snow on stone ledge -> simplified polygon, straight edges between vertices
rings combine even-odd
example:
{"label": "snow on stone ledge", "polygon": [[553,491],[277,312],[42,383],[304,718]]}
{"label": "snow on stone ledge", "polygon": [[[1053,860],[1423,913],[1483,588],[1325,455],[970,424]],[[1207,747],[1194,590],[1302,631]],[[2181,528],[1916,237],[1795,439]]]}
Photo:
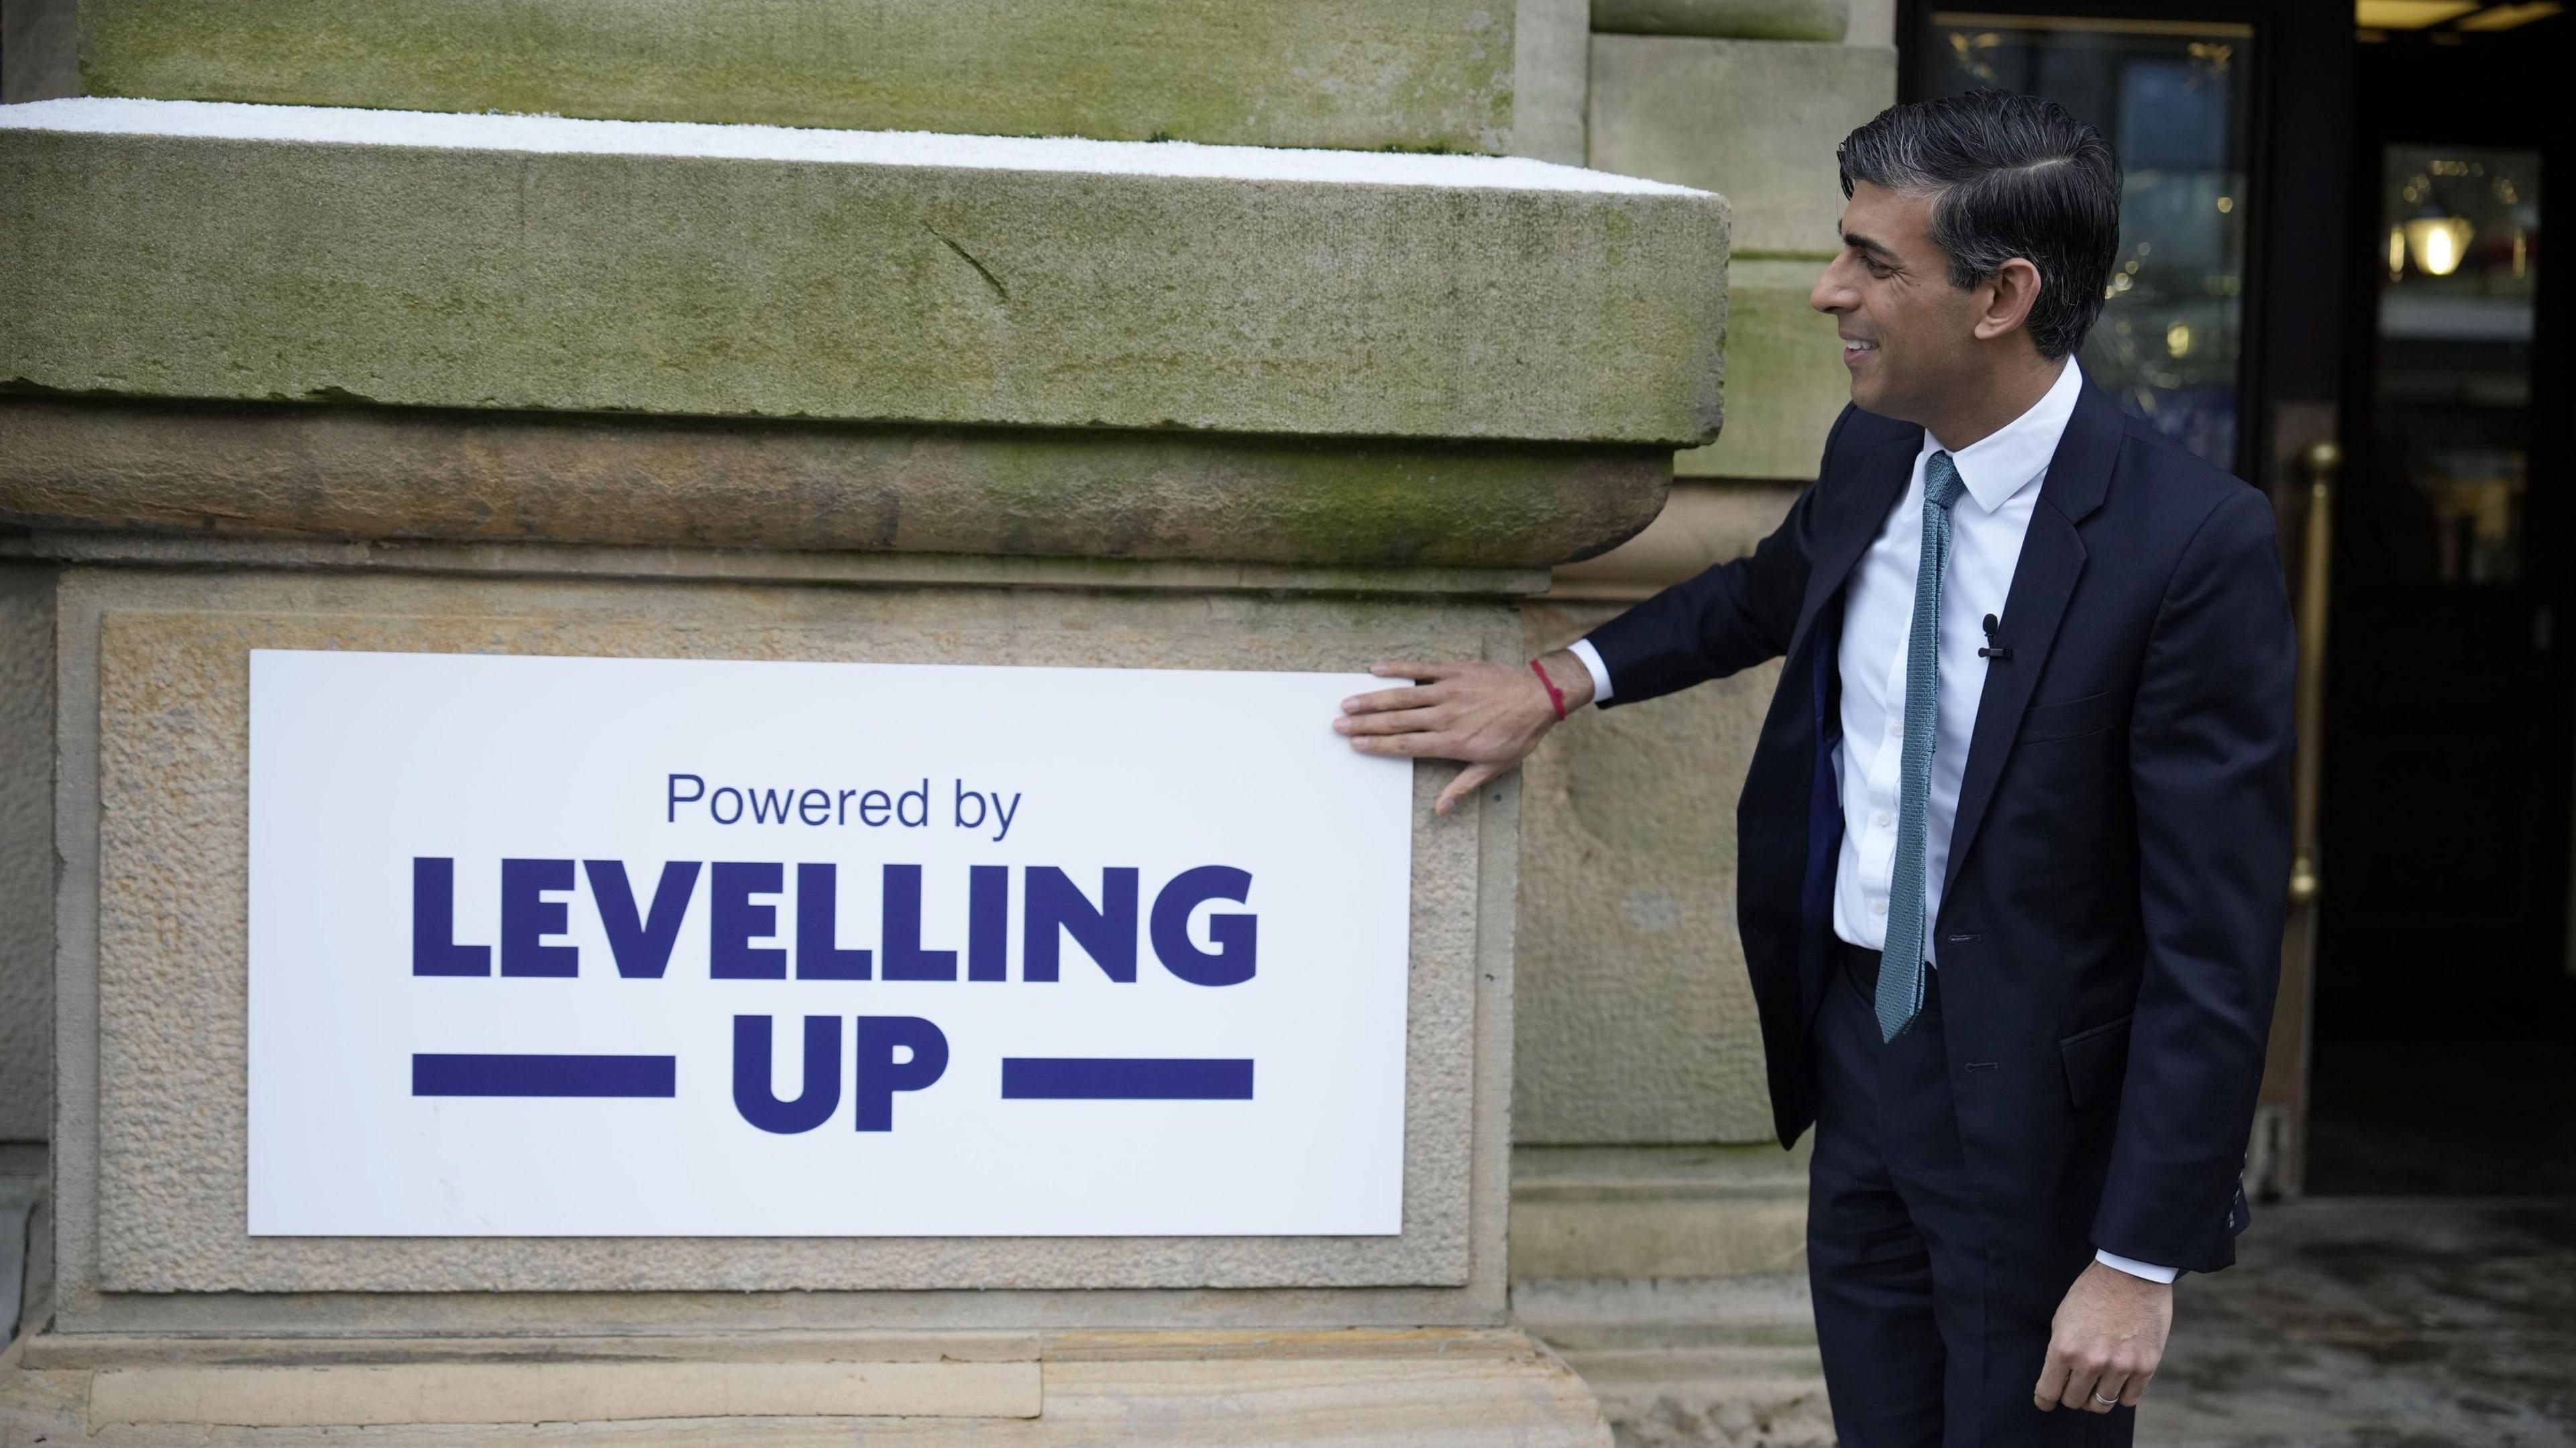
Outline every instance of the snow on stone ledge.
{"label": "snow on stone ledge", "polygon": [[1515,190],[1706,195],[1691,188],[1523,158],[1206,145],[1187,142],[1135,142],[797,128],[767,125],[577,119],[546,115],[452,113],[119,98],[72,98],[0,106],[0,129],[557,153],[630,154],[855,164]]}

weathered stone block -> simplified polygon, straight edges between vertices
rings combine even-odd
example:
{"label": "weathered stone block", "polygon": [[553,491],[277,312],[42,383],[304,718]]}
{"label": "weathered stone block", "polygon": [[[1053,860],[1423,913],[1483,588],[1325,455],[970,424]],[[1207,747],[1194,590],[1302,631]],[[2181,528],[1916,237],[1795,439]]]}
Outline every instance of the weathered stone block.
{"label": "weathered stone block", "polygon": [[1639,601],[1721,560],[1744,555],[1779,522],[1794,492],[1783,488],[1699,479],[1676,480],[1666,506],[1653,523],[1635,538],[1601,556],[1553,569],[1550,597],[1560,602]]}
{"label": "weathered stone block", "polygon": [[475,112],[488,110],[604,117],[1145,140],[1160,135],[1232,144],[1501,151],[1512,123],[1514,32],[1511,0],[1421,0],[1398,7],[1343,0],[1247,6],[1220,0],[899,0],[861,5],[839,0],[689,0],[413,0],[365,5],[313,0],[80,0],[82,94]]}
{"label": "weathered stone block", "polygon": [[1511,154],[1579,166],[1585,162],[1585,120],[1589,33],[1587,0],[1518,0],[1515,35],[1516,67]]}
{"label": "weathered stone block", "polygon": [[[1534,1144],[1749,1142],[1769,1137],[1771,1122],[1758,1020],[1735,926],[1735,803],[1778,668],[1770,665],[1662,699],[1578,717],[1559,729],[1524,766],[1514,1139]],[[1698,545],[1714,558],[1739,556],[1775,524],[1789,497],[1784,493],[1721,494],[1696,489],[1674,509],[1691,516]],[[1530,652],[1561,646],[1618,612],[1617,602],[1535,601],[1525,610],[1525,643]],[[1606,590],[1632,597],[1652,590],[1643,581]]]}
{"label": "weathered stone block", "polygon": [[0,521],[41,527],[139,530],[178,535],[565,543],[1386,566],[1529,566],[1601,552],[1655,518],[1669,486],[1670,454],[1646,447],[1529,449],[1508,444],[1322,440],[1101,429],[979,429],[317,405],[99,402],[0,396]]}
{"label": "weathered stone block", "polygon": [[1850,16],[1850,0],[1591,0],[1592,24],[1596,32],[1792,41],[1838,42],[1844,40]]}
{"label": "weathered stone block", "polygon": [[77,0],[15,0],[0,9],[0,104],[78,95]]}
{"label": "weathered stone block", "polygon": [[1663,36],[1595,35],[1591,49],[1589,160],[1597,168],[1722,192],[1732,205],[1736,253],[1830,253],[1842,204],[1834,153],[1845,135],[1895,101],[1895,52],[1875,47]]}
{"label": "weathered stone block", "polygon": [[1715,434],[1726,253],[1725,202],[1705,193],[1514,158],[1395,156],[722,127],[82,100],[39,103],[0,114],[0,381],[79,394],[945,423],[1694,445]]}
{"label": "weathered stone block", "polygon": [[1738,261],[1732,268],[1727,356],[1727,430],[1716,442],[1677,454],[1674,467],[1677,476],[1807,481],[1816,477],[1827,434],[1850,399],[1850,373],[1842,359],[1835,317],[1816,311],[1807,300],[1826,259]]}
{"label": "weathered stone block", "polygon": [[1520,1147],[1514,1155],[1511,1276],[1515,1282],[1733,1277],[1803,1271],[1809,1140],[1792,1153],[1766,1142],[1728,1146]]}

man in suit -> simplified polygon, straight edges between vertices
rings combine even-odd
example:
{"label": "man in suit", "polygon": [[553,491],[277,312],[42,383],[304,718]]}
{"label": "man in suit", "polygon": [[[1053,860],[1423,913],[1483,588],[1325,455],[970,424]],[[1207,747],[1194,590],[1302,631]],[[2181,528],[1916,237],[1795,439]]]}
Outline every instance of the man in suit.
{"label": "man in suit", "polygon": [[2289,862],[2294,638],[2266,498],[2137,422],[2086,383],[2072,355],[2101,308],[2118,241],[2119,169],[2106,141],[2046,100],[1985,92],[1888,109],[1841,145],[1842,245],[1810,297],[1838,322],[1854,396],[1827,438],[1819,477],[1751,556],[1714,567],[1531,664],[1380,664],[1417,684],[1349,699],[1335,725],[1365,752],[1468,762],[1438,801],[1442,812],[1526,755],[1568,709],[1631,703],[1785,658],[1741,798],[1739,924],[1760,1013],[1779,1140],[1814,1128],[1808,1249],[1818,1333],[1837,1430],[1845,1445],[2125,1443],[2168,1334],[2176,1273],[2224,1268],[2246,1218],[2240,1178],[2274,995]]}

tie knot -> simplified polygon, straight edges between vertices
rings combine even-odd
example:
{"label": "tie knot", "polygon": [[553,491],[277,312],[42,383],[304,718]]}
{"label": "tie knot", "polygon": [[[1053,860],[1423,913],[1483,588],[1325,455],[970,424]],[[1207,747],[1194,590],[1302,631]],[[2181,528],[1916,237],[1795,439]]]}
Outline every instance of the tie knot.
{"label": "tie knot", "polygon": [[1963,490],[1964,485],[1951,457],[1946,451],[1935,450],[1927,460],[1926,475],[1926,500],[1930,506],[1944,510],[1949,509]]}

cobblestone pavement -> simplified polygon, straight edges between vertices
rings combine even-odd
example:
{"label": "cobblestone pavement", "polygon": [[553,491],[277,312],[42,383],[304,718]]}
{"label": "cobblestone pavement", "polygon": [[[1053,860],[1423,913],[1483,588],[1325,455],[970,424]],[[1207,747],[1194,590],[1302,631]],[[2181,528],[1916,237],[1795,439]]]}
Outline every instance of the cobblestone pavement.
{"label": "cobblestone pavement", "polygon": [[2261,1209],[2240,1246],[2240,1265],[2222,1274],[2183,1279],[2168,1361],[2139,1420],[2140,1443],[2237,1448],[2556,1448],[2576,1444],[2576,1198],[2348,1198],[2318,1198]]}
{"label": "cobblestone pavement", "polygon": [[[2183,1279],[2167,1362],[2139,1415],[2138,1443],[2163,1448],[2576,1448],[2576,1198],[2356,1198],[2315,1199],[2260,1208],[2231,1271]],[[1514,1303],[1526,1325],[1565,1356],[1599,1393],[1623,1448],[1825,1448],[1833,1442],[1799,1277],[1519,1284]]]}

